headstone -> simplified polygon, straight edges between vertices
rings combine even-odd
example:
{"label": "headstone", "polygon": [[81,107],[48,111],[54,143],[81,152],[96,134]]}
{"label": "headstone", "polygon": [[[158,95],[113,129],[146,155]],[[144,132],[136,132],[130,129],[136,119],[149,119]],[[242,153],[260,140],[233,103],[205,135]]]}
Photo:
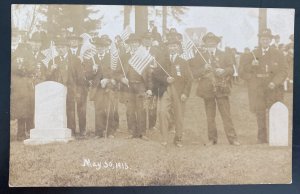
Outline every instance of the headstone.
{"label": "headstone", "polygon": [[269,111],[269,144],[272,146],[288,146],[288,132],[289,134],[288,126],[289,122],[288,121],[288,110],[286,106],[282,103],[280,102],[276,102],[276,103],[272,105]]}
{"label": "headstone", "polygon": [[65,86],[59,83],[51,81],[47,81],[39,84],[35,86],[35,128],[30,130],[30,138],[24,141],[25,144],[44,144],[58,142],[67,142],[71,140],[71,130],[67,128],[66,103],[66,98],[67,90]]}

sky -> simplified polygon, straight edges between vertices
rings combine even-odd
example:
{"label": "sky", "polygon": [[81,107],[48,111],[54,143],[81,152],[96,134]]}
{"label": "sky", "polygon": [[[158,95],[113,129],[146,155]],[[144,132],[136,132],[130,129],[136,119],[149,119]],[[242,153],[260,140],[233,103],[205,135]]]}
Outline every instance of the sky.
{"label": "sky", "polygon": [[[258,8],[241,8],[219,7],[188,7],[188,9],[184,15],[182,15],[182,22],[178,23],[177,21],[169,17],[168,22],[168,27],[175,27],[181,34],[186,28],[193,27],[205,27],[209,31],[219,36],[223,36],[222,45],[227,46],[234,47],[241,51],[246,47],[253,48],[257,46],[258,18]],[[267,9],[267,26],[271,29],[273,34],[280,34],[282,43],[288,43],[290,34],[294,33],[294,9]],[[103,16],[103,24],[101,29],[99,29],[99,34],[108,34],[112,37],[122,32],[123,24],[123,6],[111,5],[94,5],[93,9],[101,10],[97,14],[90,16],[93,18],[98,18]],[[157,16],[155,10],[161,11],[162,7],[160,6],[149,6],[149,20],[155,20],[159,32],[161,32],[161,16]],[[134,13],[132,10],[131,17],[131,27],[134,31]],[[17,23],[21,24],[26,22],[26,17],[20,17],[24,20]],[[27,9],[32,11],[32,5],[26,5]]]}

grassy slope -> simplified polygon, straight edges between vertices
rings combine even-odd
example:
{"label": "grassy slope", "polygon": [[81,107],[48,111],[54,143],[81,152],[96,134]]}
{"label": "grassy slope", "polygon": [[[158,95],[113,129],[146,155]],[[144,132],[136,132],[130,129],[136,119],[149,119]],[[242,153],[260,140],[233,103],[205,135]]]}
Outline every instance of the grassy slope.
{"label": "grassy slope", "polygon": [[[202,146],[207,140],[205,114],[202,100],[194,96],[195,86],[186,107],[184,148],[177,148],[171,144],[173,136],[170,132],[170,144],[166,147],[160,146],[159,141],[160,135],[157,130],[148,135],[154,141],[146,141],[138,139],[129,140],[124,138],[127,134],[124,114],[124,106],[120,106],[121,126],[116,139],[90,139],[71,142],[67,144],[55,144],[39,146],[26,146],[19,142],[11,141],[10,184],[16,186],[105,186],[112,185],[116,186],[129,185],[180,185],[203,184],[276,183],[290,183],[291,171],[291,147],[270,147],[266,145],[256,145],[256,125],[255,116],[249,113],[246,89],[240,86],[235,86],[233,90],[231,100],[233,120],[242,145],[238,147],[228,145],[222,126],[222,122],[218,113],[217,122],[219,136],[219,145],[210,147]],[[96,170],[96,168],[82,167],[83,159],[89,159],[96,162],[102,162],[107,161],[127,163],[130,169],[104,169]],[[93,130],[92,124],[93,120],[92,111],[88,112],[89,123],[89,130]],[[291,95],[287,94],[286,102],[291,101]],[[291,103],[287,105],[291,108]]]}

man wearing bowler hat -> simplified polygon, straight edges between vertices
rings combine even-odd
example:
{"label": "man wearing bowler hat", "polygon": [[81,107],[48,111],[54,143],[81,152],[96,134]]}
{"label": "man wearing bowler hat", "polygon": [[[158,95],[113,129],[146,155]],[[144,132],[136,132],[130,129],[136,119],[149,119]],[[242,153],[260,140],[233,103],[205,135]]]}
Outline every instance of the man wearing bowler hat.
{"label": "man wearing bowler hat", "polygon": [[127,114],[127,121],[129,130],[132,130],[132,134],[131,138],[140,138],[145,140],[149,140],[146,136],[146,113],[144,107],[144,100],[147,95],[150,96],[152,95],[152,83],[151,72],[148,66],[142,75],[136,72],[133,68],[128,62],[138,49],[141,45],[141,41],[140,37],[133,33],[132,33],[126,41],[126,44],[129,44],[130,48],[130,52],[125,54],[122,58],[122,62],[124,66],[125,76],[124,73],[120,73],[119,79],[122,84],[123,91],[125,91],[125,101],[127,109],[126,116]]}
{"label": "man wearing bowler hat", "polygon": [[157,67],[153,74],[154,78],[160,86],[160,90],[161,96],[160,95],[159,118],[159,127],[162,134],[162,145],[167,145],[167,138],[170,122],[171,112],[173,109],[173,119],[175,123],[175,136],[172,142],[178,147],[182,147],[183,126],[184,110],[184,105],[189,95],[191,88],[191,81],[192,81],[188,65],[186,61],[180,57],[181,44],[179,40],[174,38],[168,40],[167,44],[168,48],[168,56],[163,65],[163,67]]}
{"label": "man wearing bowler hat", "polygon": [[216,111],[217,107],[218,107],[223,123],[225,132],[228,140],[231,145],[239,145],[239,144],[231,116],[229,99],[231,83],[231,79],[233,74],[233,61],[224,52],[217,49],[217,46],[222,39],[211,32],[209,32],[204,36],[202,40],[206,48],[206,52],[202,53],[198,53],[191,63],[192,72],[194,76],[198,81],[197,95],[204,99],[205,109],[207,120],[208,136],[209,142],[205,145],[212,145],[217,144],[218,138],[215,118],[216,116]]}
{"label": "man wearing bowler hat", "polygon": [[[68,57],[69,66],[70,70],[70,74],[73,80],[72,84],[68,90],[68,96],[70,99],[67,105],[67,111],[70,116],[68,118],[68,126],[72,131],[72,135],[80,139],[85,138],[86,134],[86,118],[87,98],[89,83],[87,76],[87,68],[83,65],[79,56],[80,54],[80,44],[81,38],[75,33],[70,33],[67,38],[69,42]],[[77,114],[79,122],[79,134],[76,134],[76,127],[75,114]],[[77,110],[75,113],[75,102],[77,105]]]}
{"label": "man wearing bowler hat", "polygon": [[247,81],[252,87],[248,87],[248,94],[254,96],[248,100],[253,100],[253,102],[250,101],[251,109],[256,115],[258,128],[257,143],[261,144],[268,143],[267,114],[268,110],[272,104],[278,101],[282,101],[284,93],[283,83],[287,76],[287,67],[285,59],[282,53],[277,49],[271,46],[270,46],[273,36],[271,30],[267,28],[261,31],[258,35],[260,44],[259,47],[252,52],[248,54],[248,56],[245,60],[241,61],[241,77]]}
{"label": "man wearing bowler hat", "polygon": [[103,35],[100,37],[94,37],[92,42],[96,47],[97,52],[93,59],[84,60],[84,65],[90,66],[92,71],[90,72],[89,79],[92,80],[92,89],[90,93],[90,97],[95,103],[95,138],[101,138],[105,135],[109,138],[114,138],[114,134],[118,124],[116,119],[117,115],[117,97],[116,93],[118,88],[116,79],[117,71],[111,68],[111,57],[109,51],[108,51],[112,41],[110,39],[107,35]]}

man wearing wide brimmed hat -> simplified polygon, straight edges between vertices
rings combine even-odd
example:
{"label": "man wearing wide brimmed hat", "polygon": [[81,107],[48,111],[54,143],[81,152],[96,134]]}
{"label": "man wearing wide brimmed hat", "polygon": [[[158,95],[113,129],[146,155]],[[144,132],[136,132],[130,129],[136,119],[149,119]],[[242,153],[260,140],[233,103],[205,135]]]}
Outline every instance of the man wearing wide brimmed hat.
{"label": "man wearing wide brimmed hat", "polygon": [[257,143],[268,143],[267,115],[267,111],[273,103],[283,100],[283,96],[284,92],[283,83],[287,76],[287,69],[286,62],[283,55],[279,50],[275,48],[270,46],[273,36],[271,30],[267,28],[261,31],[258,35],[259,40],[260,44],[259,47],[251,52],[245,60],[241,61],[242,70],[241,75],[248,83],[248,91],[249,95],[253,98],[249,98],[251,107],[250,106],[251,111],[255,113],[257,118],[258,134],[257,139]]}
{"label": "man wearing wide brimmed hat", "polygon": [[141,75],[135,71],[129,63],[129,61],[141,45],[141,39],[137,34],[132,33],[126,41],[126,42],[130,47],[130,52],[125,54],[122,58],[122,62],[124,66],[124,73],[120,73],[119,79],[122,84],[122,89],[125,94],[125,102],[127,109],[126,116],[127,114],[127,121],[129,130],[132,130],[132,134],[131,138],[141,138],[145,140],[149,140],[146,136],[146,113],[144,107],[144,99],[146,95],[152,95],[152,85],[151,72],[149,66],[147,67]]}
{"label": "man wearing wide brimmed hat", "polygon": [[34,116],[34,87],[32,81],[32,76],[34,73],[34,69],[31,61],[29,56],[28,58],[28,53],[24,52],[24,50],[18,49],[12,54],[11,74],[12,78],[11,79],[11,120],[17,119],[17,140],[21,141],[25,139],[30,130],[34,128],[34,124],[33,120]]}
{"label": "man wearing wide brimmed hat", "polygon": [[191,87],[191,81],[192,81],[188,65],[186,61],[180,57],[181,43],[175,38],[168,40],[167,44],[168,50],[168,56],[163,64],[159,64],[163,67],[157,67],[153,73],[153,78],[159,86],[159,94],[160,102],[158,114],[159,118],[159,127],[162,134],[162,145],[167,145],[168,133],[170,123],[171,111],[173,109],[173,119],[175,123],[175,136],[173,142],[176,146],[181,147],[184,145],[182,144],[183,132],[184,105],[189,95]]}
{"label": "man wearing wide brimmed hat", "polygon": [[[67,38],[69,46],[68,53],[67,58],[68,56],[68,68],[70,68],[70,79],[73,79],[72,84],[68,89],[67,98],[69,98],[69,104],[67,104],[67,113],[70,114],[67,125],[68,125],[68,128],[72,130],[72,135],[80,139],[85,138],[86,134],[86,118],[87,98],[89,83],[87,77],[87,70],[85,66],[83,66],[80,57],[79,58],[80,52],[80,43],[82,38],[75,33],[72,32],[68,34]],[[76,133],[76,125],[75,114],[79,115],[78,116],[79,130],[79,134]],[[77,105],[77,112],[75,112],[75,102]]]}
{"label": "man wearing wide brimmed hat", "polygon": [[47,79],[49,80],[58,82],[64,84],[67,88],[71,86],[73,84],[69,83],[72,81],[71,75],[70,68],[68,68],[69,64],[68,57],[68,46],[69,44],[66,39],[59,35],[57,35],[54,40],[54,42],[55,48],[58,54],[54,59],[49,61],[48,68]]}
{"label": "man wearing wide brimmed hat", "polygon": [[207,52],[202,53],[198,53],[191,63],[191,66],[194,77],[199,80],[198,82],[197,95],[203,99],[204,101],[207,120],[208,137],[209,141],[206,145],[213,145],[218,143],[218,137],[216,125],[216,112],[217,106],[223,121],[224,129],[228,140],[230,144],[235,145],[239,145],[231,116],[229,99],[231,83],[231,79],[233,74],[233,62],[230,57],[226,55],[223,51],[217,49],[218,44],[222,39],[211,32],[208,32],[202,39]]}
{"label": "man wearing wide brimmed hat", "polygon": [[116,79],[117,75],[117,71],[111,67],[111,56],[109,52],[109,48],[112,42],[107,35],[102,35],[101,37],[97,37],[93,38],[92,42],[96,47],[96,53],[93,59],[85,60],[83,62],[84,66],[90,66],[91,71],[90,72],[89,78],[92,84],[91,86],[90,99],[94,101],[95,107],[95,138],[101,138],[105,135],[109,138],[114,138],[114,133],[118,126],[118,118],[117,91],[117,83]]}

